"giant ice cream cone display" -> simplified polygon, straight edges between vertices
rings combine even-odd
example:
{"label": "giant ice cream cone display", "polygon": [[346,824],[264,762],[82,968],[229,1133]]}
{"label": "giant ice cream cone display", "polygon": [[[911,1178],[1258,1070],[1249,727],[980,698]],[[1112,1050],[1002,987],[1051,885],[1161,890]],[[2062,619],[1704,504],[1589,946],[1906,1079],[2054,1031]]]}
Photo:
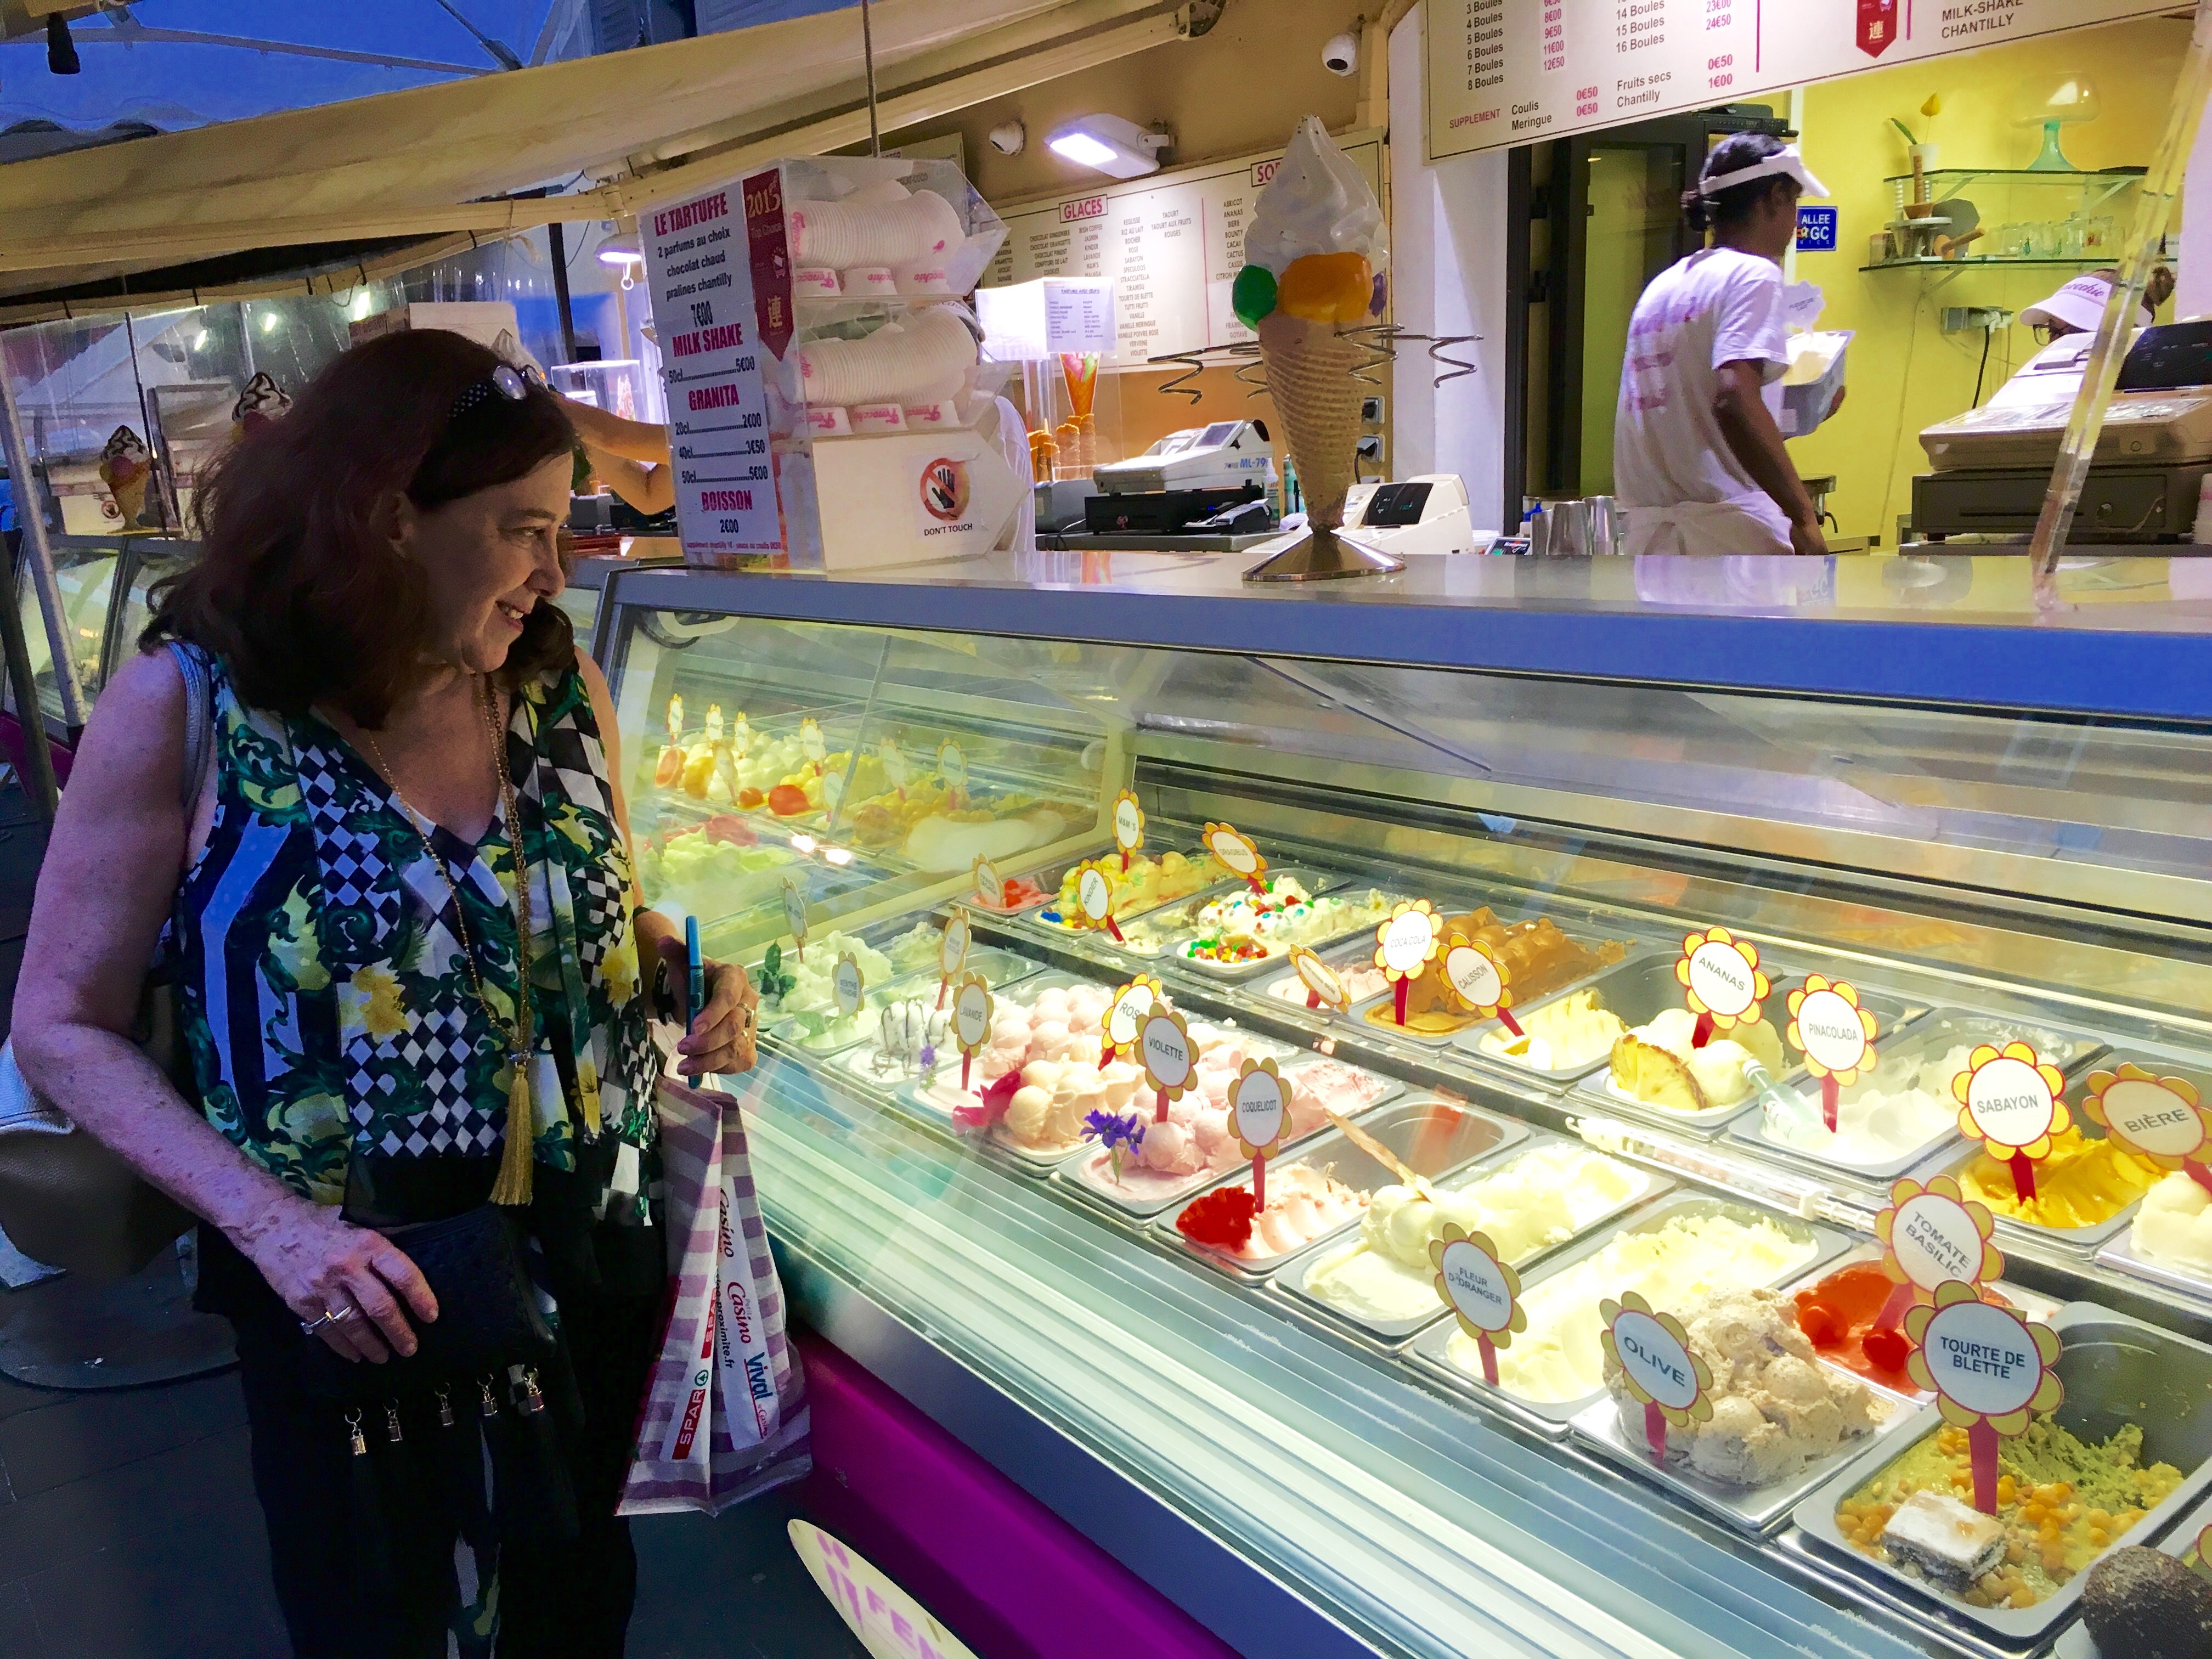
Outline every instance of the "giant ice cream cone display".
{"label": "giant ice cream cone display", "polygon": [[137,434],[126,425],[117,428],[103,447],[98,474],[107,486],[125,529],[138,528],[152,469],[151,454]]}
{"label": "giant ice cream cone display", "polygon": [[1380,208],[1367,184],[1314,116],[1303,120],[1273,179],[1261,193],[1245,243],[1246,264],[1235,283],[1231,303],[1257,336],[1267,386],[1304,495],[1309,526],[1247,573],[1251,580],[1300,580],[1401,570],[1402,563],[1340,533],[1346,496],[1354,481],[1362,397],[1373,387],[1362,373],[1382,355],[1360,333],[1383,309],[1387,252]]}

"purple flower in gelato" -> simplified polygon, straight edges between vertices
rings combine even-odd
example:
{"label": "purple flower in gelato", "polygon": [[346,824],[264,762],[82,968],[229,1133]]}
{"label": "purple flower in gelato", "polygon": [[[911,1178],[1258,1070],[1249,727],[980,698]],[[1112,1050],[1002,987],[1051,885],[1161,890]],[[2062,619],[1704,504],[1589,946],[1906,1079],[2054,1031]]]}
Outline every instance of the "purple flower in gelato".
{"label": "purple flower in gelato", "polygon": [[1097,1139],[1109,1152],[1115,1179],[1120,1182],[1124,1153],[1133,1154],[1140,1149],[1146,1136],[1145,1122],[1138,1113],[1115,1114],[1096,1109],[1086,1115],[1083,1124],[1087,1137]]}

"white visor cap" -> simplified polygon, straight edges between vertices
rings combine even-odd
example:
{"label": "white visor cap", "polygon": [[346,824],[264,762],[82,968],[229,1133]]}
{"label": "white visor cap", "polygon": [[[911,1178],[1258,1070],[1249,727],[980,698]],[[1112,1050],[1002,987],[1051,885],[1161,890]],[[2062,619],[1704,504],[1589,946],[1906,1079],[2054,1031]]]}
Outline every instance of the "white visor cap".
{"label": "white visor cap", "polygon": [[1706,173],[1699,181],[1698,192],[1708,198],[1723,191],[1771,177],[1789,177],[1796,182],[1804,196],[1826,198],[1829,194],[1825,185],[1807,168],[1797,146],[1790,145],[1753,165],[1721,173]]}
{"label": "white visor cap", "polygon": [[[2019,320],[2028,326],[2059,324],[2079,331],[2093,331],[2100,325],[2113,286],[2110,277],[2088,272],[2071,279],[2045,300],[2021,312]],[[2144,307],[2147,313],[2150,309],[2146,297]]]}

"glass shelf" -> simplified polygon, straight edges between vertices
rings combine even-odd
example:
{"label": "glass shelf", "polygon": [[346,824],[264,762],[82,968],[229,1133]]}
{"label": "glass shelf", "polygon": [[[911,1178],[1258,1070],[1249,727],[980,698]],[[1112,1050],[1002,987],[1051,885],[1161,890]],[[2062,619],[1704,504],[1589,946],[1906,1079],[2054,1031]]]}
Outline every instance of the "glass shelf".
{"label": "glass shelf", "polygon": [[[2057,182],[2114,181],[2146,176],[2147,169],[2140,167],[2123,167],[2092,171],[1990,167],[1942,167],[1925,170],[1923,176],[1927,179],[1997,178]],[[1908,173],[1886,177],[1885,183],[1910,185],[1913,175]]]}
{"label": "glass shelf", "polygon": [[[1998,269],[2051,267],[2092,269],[2118,264],[2118,255],[2045,257],[1991,255],[1988,256],[1963,256],[1956,259],[1936,258],[1889,260],[1867,264],[1858,268],[1861,271],[1915,270],[1954,270],[1974,268]],[[2174,256],[2160,256],[2160,262],[2171,267],[2179,264]]]}

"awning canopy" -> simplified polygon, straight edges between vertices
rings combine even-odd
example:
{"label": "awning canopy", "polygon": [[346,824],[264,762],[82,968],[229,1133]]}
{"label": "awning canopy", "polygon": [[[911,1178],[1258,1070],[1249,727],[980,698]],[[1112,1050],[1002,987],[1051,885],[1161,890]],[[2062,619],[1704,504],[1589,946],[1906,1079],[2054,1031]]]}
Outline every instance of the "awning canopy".
{"label": "awning canopy", "polygon": [[[866,139],[868,129],[860,10],[850,8],[745,29],[168,134],[0,166],[0,317],[60,313],[36,297],[131,273],[155,271],[249,250],[370,243],[391,238],[492,237],[546,222],[616,218],[774,155],[818,153]],[[874,0],[872,9],[881,125],[887,131],[1176,38],[1194,9],[1208,21],[1218,6],[1178,0]],[[581,176],[592,187],[569,195],[516,198],[514,193]],[[145,292],[135,283],[133,305],[191,296]]]}

